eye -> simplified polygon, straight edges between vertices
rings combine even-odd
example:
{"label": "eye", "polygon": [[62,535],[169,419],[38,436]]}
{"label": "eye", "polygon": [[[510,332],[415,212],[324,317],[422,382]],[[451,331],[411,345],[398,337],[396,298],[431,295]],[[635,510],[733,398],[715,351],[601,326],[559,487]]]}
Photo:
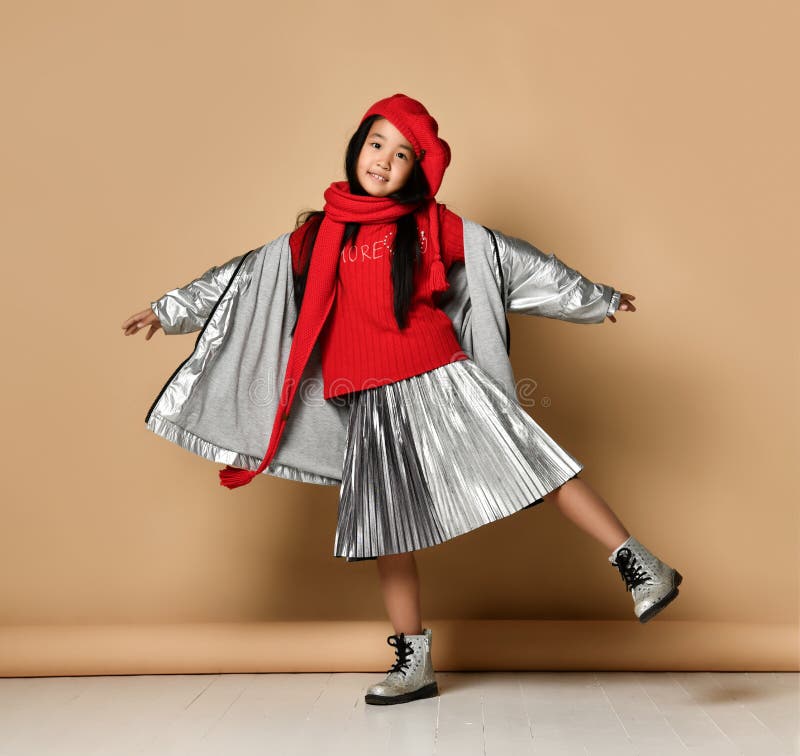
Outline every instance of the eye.
{"label": "eye", "polygon": [[404,159],[404,160],[408,160],[408,158],[406,154],[401,152],[396,154]]}

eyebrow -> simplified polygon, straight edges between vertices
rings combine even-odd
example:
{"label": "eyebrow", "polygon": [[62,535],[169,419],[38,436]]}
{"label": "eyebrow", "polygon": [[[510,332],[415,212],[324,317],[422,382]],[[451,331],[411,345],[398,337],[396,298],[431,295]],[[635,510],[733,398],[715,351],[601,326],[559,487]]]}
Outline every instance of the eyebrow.
{"label": "eyebrow", "polygon": [[[401,144],[400,147],[410,151],[413,153],[413,149],[410,145]],[[383,139],[387,138],[383,135],[377,132],[373,132],[371,136],[375,136],[379,137]]]}

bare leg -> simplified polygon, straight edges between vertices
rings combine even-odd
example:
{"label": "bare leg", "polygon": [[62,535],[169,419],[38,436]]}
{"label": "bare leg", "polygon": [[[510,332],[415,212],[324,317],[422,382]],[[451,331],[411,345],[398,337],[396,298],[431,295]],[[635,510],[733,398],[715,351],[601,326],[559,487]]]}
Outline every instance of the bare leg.
{"label": "bare leg", "polygon": [[580,528],[606,546],[612,552],[631,535],[607,504],[586,482],[579,478],[575,478],[568,481],[558,488],[545,496],[543,500],[553,502],[558,510]]}
{"label": "bare leg", "polygon": [[413,552],[378,557],[376,561],[385,605],[388,614],[396,634],[403,633],[410,635],[422,633],[421,620],[419,576]]}

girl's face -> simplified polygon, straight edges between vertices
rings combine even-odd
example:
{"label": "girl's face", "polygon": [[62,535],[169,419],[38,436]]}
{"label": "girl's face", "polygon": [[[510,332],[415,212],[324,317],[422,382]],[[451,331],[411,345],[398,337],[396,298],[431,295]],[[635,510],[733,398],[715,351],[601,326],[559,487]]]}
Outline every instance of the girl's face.
{"label": "girl's face", "polygon": [[359,154],[356,171],[360,185],[370,195],[380,197],[387,196],[401,189],[410,176],[416,158],[413,149],[400,131],[384,117],[375,121]]}

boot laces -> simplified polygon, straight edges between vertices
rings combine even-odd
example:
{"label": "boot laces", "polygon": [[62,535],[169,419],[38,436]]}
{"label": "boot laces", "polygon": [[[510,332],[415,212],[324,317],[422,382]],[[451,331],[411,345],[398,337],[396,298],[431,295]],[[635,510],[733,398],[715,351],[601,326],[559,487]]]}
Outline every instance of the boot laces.
{"label": "boot laces", "polygon": [[395,648],[397,659],[391,668],[387,671],[388,673],[397,672],[402,672],[405,676],[406,668],[410,662],[410,657],[413,653],[413,647],[411,643],[406,640],[404,633],[397,635],[390,635],[387,639],[387,643]]}
{"label": "boot laces", "polygon": [[633,555],[630,549],[626,547],[619,550],[612,565],[617,567],[625,584],[627,591],[631,591],[635,587],[646,582],[649,579],[649,575],[643,567],[637,563],[637,557]]}

